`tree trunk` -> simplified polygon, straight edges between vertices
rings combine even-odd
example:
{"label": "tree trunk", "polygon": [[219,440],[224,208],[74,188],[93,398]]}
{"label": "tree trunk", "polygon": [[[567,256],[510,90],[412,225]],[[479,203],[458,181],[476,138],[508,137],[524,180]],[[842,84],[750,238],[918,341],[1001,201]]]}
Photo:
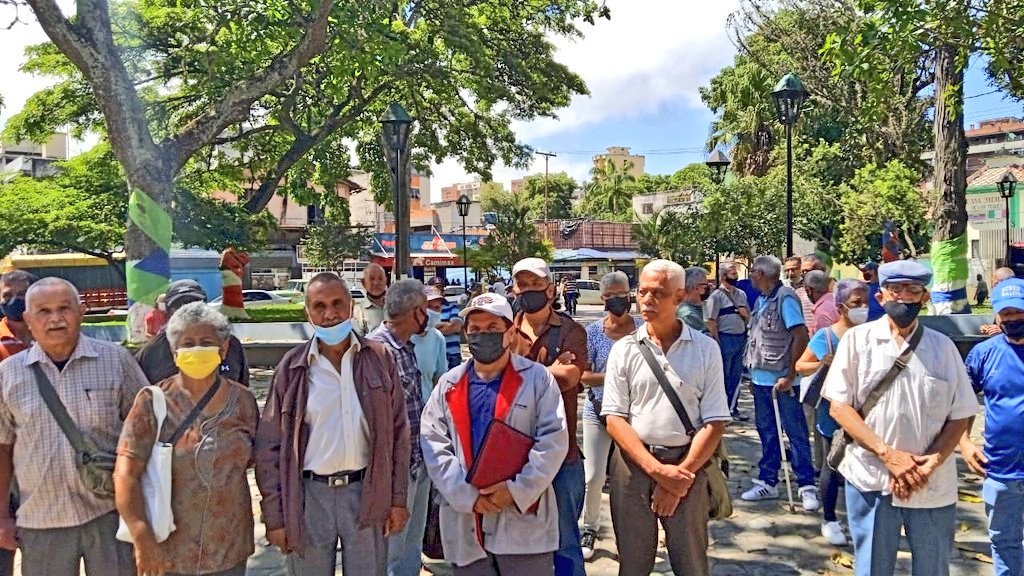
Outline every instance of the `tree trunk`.
{"label": "tree trunk", "polygon": [[936,188],[937,204],[934,211],[935,234],[931,250],[931,265],[934,273],[932,295],[933,312],[939,314],[970,313],[966,290],[968,271],[966,231],[967,227],[966,196],[966,158],[967,146],[964,131],[963,103],[964,99],[963,86],[966,57],[957,46],[943,45],[936,48],[935,83],[935,118],[934,123],[935,145],[934,184]]}
{"label": "tree trunk", "polygon": [[129,177],[130,196],[125,248],[126,252],[126,278],[129,308],[128,322],[130,343],[145,341],[144,315],[153,309],[157,297],[166,290],[170,280],[170,256],[172,229],[172,219],[166,207],[170,207],[174,181],[168,176],[134,181]]}

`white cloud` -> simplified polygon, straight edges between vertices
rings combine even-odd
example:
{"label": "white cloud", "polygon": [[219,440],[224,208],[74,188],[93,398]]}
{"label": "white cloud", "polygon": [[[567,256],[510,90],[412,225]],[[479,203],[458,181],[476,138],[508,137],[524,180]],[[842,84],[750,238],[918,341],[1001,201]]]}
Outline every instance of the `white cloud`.
{"label": "white cloud", "polygon": [[[26,46],[44,42],[48,40],[28,6],[20,6],[17,10],[12,5],[0,4],[0,45],[4,45],[4,58],[0,59],[0,93],[3,97],[4,105],[0,113],[0,123],[22,109],[29,96],[41,89],[53,84],[53,80],[27,74],[19,71],[24,59],[23,51]],[[17,18],[21,19],[8,29],[2,29]]]}

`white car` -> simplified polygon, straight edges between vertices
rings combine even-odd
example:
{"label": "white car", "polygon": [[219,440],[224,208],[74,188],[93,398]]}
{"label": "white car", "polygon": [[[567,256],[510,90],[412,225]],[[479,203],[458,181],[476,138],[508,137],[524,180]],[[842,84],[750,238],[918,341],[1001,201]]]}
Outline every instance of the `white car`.
{"label": "white car", "polygon": [[[291,299],[265,290],[243,290],[243,300],[245,308],[257,307],[273,305],[284,305],[293,303]],[[223,304],[223,297],[219,297],[210,302],[210,306],[218,306]]]}
{"label": "white car", "polygon": [[601,299],[600,282],[592,280],[577,280],[576,284],[579,294],[577,304],[590,305],[604,305]]}

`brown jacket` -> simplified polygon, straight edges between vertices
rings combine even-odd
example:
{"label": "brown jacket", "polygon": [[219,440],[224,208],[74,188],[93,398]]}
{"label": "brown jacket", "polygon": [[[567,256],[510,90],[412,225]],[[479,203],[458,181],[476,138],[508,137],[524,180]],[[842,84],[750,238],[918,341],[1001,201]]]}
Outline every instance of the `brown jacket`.
{"label": "brown jacket", "polygon": [[[520,329],[525,320],[523,312],[516,315],[514,323],[518,331],[518,341],[515,352],[548,367],[548,345],[552,326],[559,326],[555,358],[565,352],[572,352],[575,357],[573,364],[580,369],[581,374],[589,369],[586,329],[567,316],[552,310],[547,324],[534,342]],[[570,382],[555,378],[560,389],[567,420],[569,437],[569,449],[565,462],[574,462],[579,456],[579,450],[576,438],[578,407],[578,395],[582,390],[580,379]]]}
{"label": "brown jacket", "polygon": [[[256,480],[262,496],[261,506],[267,531],[283,528],[290,546],[299,553],[304,550],[304,496],[301,476],[309,432],[305,417],[309,386],[307,375],[309,370],[308,354],[316,342],[316,338],[287,352],[278,367],[256,433]],[[383,344],[367,340],[353,332],[361,347],[353,359],[354,381],[369,431],[370,458],[363,484],[362,501],[358,521],[361,526],[384,526],[391,507],[406,507],[410,450],[410,440],[404,393],[393,357]]]}

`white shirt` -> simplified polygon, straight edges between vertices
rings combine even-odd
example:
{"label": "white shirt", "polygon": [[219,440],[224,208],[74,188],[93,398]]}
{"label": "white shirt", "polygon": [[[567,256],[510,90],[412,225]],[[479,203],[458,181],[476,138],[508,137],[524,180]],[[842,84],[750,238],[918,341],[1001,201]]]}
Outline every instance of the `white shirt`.
{"label": "white shirt", "polygon": [[[616,341],[610,352],[605,373],[605,386],[602,404],[602,415],[614,415],[626,418],[644,444],[673,447],[688,445],[691,440],[678,416],[642,355],[633,337],[629,336]],[[683,324],[681,334],[665,354],[648,336],[648,324],[644,323],[637,331],[637,338],[646,341],[679,397],[694,427],[699,430],[706,422],[731,420],[724,384],[724,374],[720,349],[715,341]]]}
{"label": "white shirt", "polygon": [[[922,326],[925,331],[908,365],[896,378],[866,419],[866,423],[888,446],[916,455],[924,455],[947,421],[967,418],[977,414],[978,404],[958,349],[948,337]],[[841,339],[823,388],[823,397],[858,408],[864,403],[874,385],[882,379],[906,345],[898,346],[892,337],[887,317],[850,329]],[[879,458],[856,443],[851,441],[839,470],[846,480],[862,492],[878,491],[889,495],[890,474]],[[949,458],[929,479],[927,486],[911,496],[909,500],[894,500],[893,505],[910,508],[937,508],[954,504],[957,500],[957,474],[954,458]]]}
{"label": "white shirt", "polygon": [[354,383],[353,358],[360,346],[357,339],[350,336],[351,345],[342,358],[340,374],[329,360],[320,354],[318,345],[312,346],[308,358],[310,367],[308,373],[309,385],[305,421],[310,426],[309,437],[304,457],[303,469],[322,475],[361,470],[369,464],[369,430]]}

